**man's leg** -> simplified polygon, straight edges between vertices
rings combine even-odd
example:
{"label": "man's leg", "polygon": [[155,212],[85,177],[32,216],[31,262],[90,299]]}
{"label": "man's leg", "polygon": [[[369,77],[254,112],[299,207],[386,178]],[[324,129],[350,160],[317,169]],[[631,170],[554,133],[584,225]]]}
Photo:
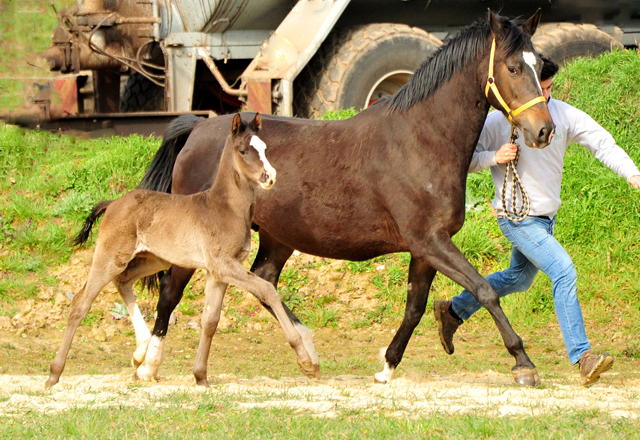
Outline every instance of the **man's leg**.
{"label": "man's leg", "polygon": [[[577,295],[577,275],[571,259],[564,249],[553,236],[554,221],[533,217],[529,217],[521,222],[516,223],[503,218],[499,219],[501,230],[513,245],[524,257],[549,276],[552,282],[555,310],[565,343],[568,356],[572,364],[580,363],[583,384],[588,385],[596,381],[601,373],[609,369],[613,361],[612,357],[607,354],[597,355],[592,352],[585,332],[582,314]],[[461,308],[460,312],[464,314],[466,310]],[[454,313],[458,313],[454,307]]]}

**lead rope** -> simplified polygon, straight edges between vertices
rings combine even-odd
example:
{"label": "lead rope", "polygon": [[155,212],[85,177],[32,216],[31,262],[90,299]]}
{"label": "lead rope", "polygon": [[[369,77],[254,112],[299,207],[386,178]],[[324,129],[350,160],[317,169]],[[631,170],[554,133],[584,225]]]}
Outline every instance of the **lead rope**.
{"label": "lead rope", "polygon": [[[506,170],[502,190],[502,208],[505,215],[510,221],[518,222],[524,220],[530,212],[530,199],[523,185],[519,175],[516,169],[520,154],[520,148],[518,148],[515,158],[506,164]],[[512,209],[513,215],[510,214],[506,205],[505,192],[506,192],[510,173],[512,176]],[[516,126],[512,124],[511,135],[509,143],[515,143],[515,140],[519,137]],[[516,196],[518,191],[520,192],[522,200],[522,205],[519,210],[516,205]]]}

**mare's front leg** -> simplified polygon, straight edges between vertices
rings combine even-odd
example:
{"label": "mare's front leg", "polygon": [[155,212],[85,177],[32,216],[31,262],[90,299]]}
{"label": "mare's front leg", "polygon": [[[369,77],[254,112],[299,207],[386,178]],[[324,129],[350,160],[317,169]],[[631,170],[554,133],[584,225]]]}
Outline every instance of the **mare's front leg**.
{"label": "mare's front leg", "polygon": [[205,289],[205,302],[201,322],[202,331],[193,370],[197,385],[208,387],[207,372],[207,365],[212,339],[216,331],[219,322],[224,296],[228,285],[215,279],[209,272],[208,274]]}
{"label": "mare's front leg", "polygon": [[219,275],[223,282],[234,285],[238,287],[249,291],[261,301],[272,309],[276,317],[280,323],[285,334],[286,339],[297,355],[298,359],[298,363],[303,372],[309,377],[316,377],[316,370],[314,367],[312,359],[305,347],[301,336],[295,328],[287,315],[280,297],[273,285],[259,277],[253,273],[248,271],[239,263],[234,261],[220,264]]}
{"label": "mare's front leg", "polygon": [[[269,282],[277,289],[278,280],[282,269],[291,255],[293,250],[274,239],[263,230],[261,229],[259,233],[260,237],[260,242],[258,251],[252,266],[251,271],[263,279]],[[305,348],[312,360],[312,369],[304,372],[310,378],[320,378],[320,373],[319,358],[313,342],[313,334],[283,302],[280,302],[286,314],[288,320],[301,337]],[[271,307],[258,298],[261,303],[271,315],[278,319]]]}
{"label": "mare's front leg", "polygon": [[426,262],[445,275],[469,291],[490,313],[503,339],[506,348],[516,361],[516,365],[511,369],[516,383],[529,386],[538,386],[540,382],[537,370],[525,351],[522,340],[513,329],[501,307],[498,295],[488,282],[474,268],[455,245],[446,231],[433,231],[420,249],[412,250],[412,255]]}
{"label": "mare's front leg", "polygon": [[404,318],[398,331],[395,335],[385,354],[385,366],[383,371],[374,375],[374,381],[378,383],[387,383],[392,380],[395,370],[402,358],[408,343],[415,328],[419,323],[425,311],[430,288],[436,273],[436,270],[424,263],[412,257],[410,264],[409,271],[407,293],[407,299]]}

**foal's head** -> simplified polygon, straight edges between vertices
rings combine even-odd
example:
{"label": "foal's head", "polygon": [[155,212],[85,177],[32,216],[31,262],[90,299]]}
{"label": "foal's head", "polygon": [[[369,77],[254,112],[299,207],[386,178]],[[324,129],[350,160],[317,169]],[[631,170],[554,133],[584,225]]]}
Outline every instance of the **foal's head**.
{"label": "foal's head", "polygon": [[267,189],[271,188],[275,184],[276,178],[276,171],[270,164],[266,157],[266,144],[258,137],[258,133],[262,127],[260,114],[257,112],[255,117],[248,125],[243,122],[239,114],[235,115],[232,122],[232,132],[227,141],[227,146],[233,148],[235,166],[239,173],[251,182],[259,184],[262,188]]}
{"label": "foal's head", "polygon": [[521,26],[515,26],[511,21],[489,12],[490,41],[496,41],[493,63],[489,60],[488,81],[486,92],[489,102],[511,120],[524,134],[526,145],[535,148],[544,148],[550,143],[555,128],[546,105],[539,79],[543,62],[536,52],[530,38],[534,33],[540,21],[540,10],[539,10]]}

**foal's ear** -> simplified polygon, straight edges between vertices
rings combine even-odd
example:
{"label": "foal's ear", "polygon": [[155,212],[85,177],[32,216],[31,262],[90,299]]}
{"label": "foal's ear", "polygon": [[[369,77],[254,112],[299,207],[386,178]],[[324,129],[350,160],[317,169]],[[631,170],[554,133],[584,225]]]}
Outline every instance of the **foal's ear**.
{"label": "foal's ear", "polygon": [[257,112],[253,120],[250,124],[249,126],[253,131],[257,131],[261,130],[262,126],[261,115],[258,113]]}
{"label": "foal's ear", "polygon": [[522,31],[529,36],[533,36],[539,24],[541,16],[541,8],[538,9],[521,27]]}
{"label": "foal's ear", "polygon": [[236,113],[234,116],[232,123],[232,133],[233,135],[237,135],[244,130],[244,127],[240,114]]}
{"label": "foal's ear", "polygon": [[490,28],[496,39],[497,40],[501,40],[504,35],[504,31],[502,23],[500,21],[499,17],[495,14],[488,8],[488,19]]}

